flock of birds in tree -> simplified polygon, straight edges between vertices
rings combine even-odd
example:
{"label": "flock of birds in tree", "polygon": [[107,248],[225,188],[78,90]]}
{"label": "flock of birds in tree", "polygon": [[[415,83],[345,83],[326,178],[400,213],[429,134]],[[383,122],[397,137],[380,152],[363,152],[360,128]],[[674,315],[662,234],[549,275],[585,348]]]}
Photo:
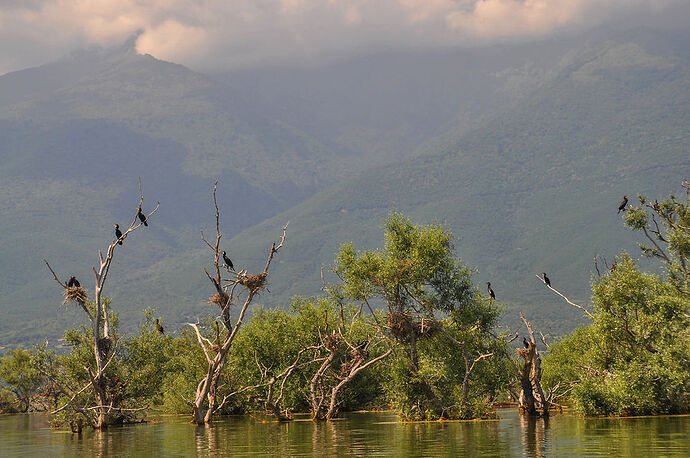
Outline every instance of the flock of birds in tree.
{"label": "flock of birds in tree", "polygon": [[[231,260],[227,255],[226,251],[222,250],[221,254],[226,267],[234,271],[234,266]],[[140,206],[137,211],[137,216],[143,225],[148,228],[147,219]],[[116,240],[119,245],[122,245],[122,234],[118,224],[114,224]],[[625,212],[628,201],[628,195],[625,195],[618,208],[618,215],[621,211]],[[67,282],[67,287],[81,287],[79,282],[73,275]],[[495,293],[491,286],[491,282],[487,282],[487,293],[492,301],[496,299]],[[160,334],[164,334],[164,330],[158,318],[155,321],[155,327]],[[544,283],[549,287],[551,287],[551,281],[545,272],[542,273]],[[523,336],[523,344],[527,350],[529,347],[527,340]]]}

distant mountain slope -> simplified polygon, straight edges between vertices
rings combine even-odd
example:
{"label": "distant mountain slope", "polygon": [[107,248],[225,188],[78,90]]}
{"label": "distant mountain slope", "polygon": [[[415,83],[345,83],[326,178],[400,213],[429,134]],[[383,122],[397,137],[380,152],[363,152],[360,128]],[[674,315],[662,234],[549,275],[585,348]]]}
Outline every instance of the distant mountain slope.
{"label": "distant mountain slope", "polygon": [[[579,320],[578,314],[545,289],[533,275],[547,270],[554,286],[578,301],[588,302],[593,256],[598,253],[611,257],[624,247],[635,254],[634,237],[623,228],[615,210],[623,194],[645,193],[657,197],[673,189],[690,173],[690,157],[687,147],[690,136],[690,69],[685,59],[655,55],[634,43],[608,43],[565,68],[559,75],[523,101],[470,132],[445,151],[417,158],[398,165],[372,170],[318,194],[294,208],[236,236],[230,246],[241,256],[268,240],[284,220],[291,220],[289,237],[271,283],[271,301],[282,304],[291,294],[312,294],[319,290],[319,266],[332,260],[339,244],[353,240],[360,247],[381,246],[381,221],[392,208],[406,212],[417,222],[444,222],[459,237],[458,254],[469,264],[479,267],[478,281],[491,281],[500,300],[530,313],[533,319],[557,334],[572,328]],[[505,318],[515,323],[515,312]]]}

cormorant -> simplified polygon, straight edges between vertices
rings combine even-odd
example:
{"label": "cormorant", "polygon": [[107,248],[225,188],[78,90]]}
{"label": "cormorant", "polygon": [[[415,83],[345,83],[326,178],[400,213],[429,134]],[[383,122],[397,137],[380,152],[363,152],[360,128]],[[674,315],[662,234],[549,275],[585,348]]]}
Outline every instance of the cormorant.
{"label": "cormorant", "polygon": [[144,225],[144,226],[148,227],[147,220],[146,216],[142,213],[142,211],[141,207],[138,207],[138,211],[137,215],[140,220]]}
{"label": "cormorant", "polygon": [[71,276],[67,283],[67,287],[80,287],[80,283],[76,278],[75,276]]}
{"label": "cormorant", "polygon": [[628,195],[625,195],[622,201],[619,205],[618,210],[618,215],[621,211],[625,211],[625,208],[628,202]]}
{"label": "cormorant", "polygon": [[223,259],[226,265],[227,266],[234,271],[234,267],[232,262],[227,256],[225,251],[222,251],[222,253]]}
{"label": "cormorant", "polygon": [[546,285],[550,287],[551,285],[550,279],[547,276],[545,272],[543,274],[543,279]]}
{"label": "cormorant", "polygon": [[164,329],[160,322],[161,321],[157,318],[156,318],[154,323],[157,331],[161,334],[164,334]]}
{"label": "cormorant", "polygon": [[488,293],[492,300],[495,300],[496,297],[494,292],[492,288],[491,287],[491,283],[489,282],[487,282],[487,289]]}
{"label": "cormorant", "polygon": [[114,224],[116,238],[117,238],[119,246],[120,245],[122,245],[122,240],[118,240],[122,237],[122,232],[120,231],[119,226],[118,224]]}
{"label": "cormorant", "polygon": [[525,337],[523,337],[523,344],[526,350],[527,349],[529,348],[529,344]]}

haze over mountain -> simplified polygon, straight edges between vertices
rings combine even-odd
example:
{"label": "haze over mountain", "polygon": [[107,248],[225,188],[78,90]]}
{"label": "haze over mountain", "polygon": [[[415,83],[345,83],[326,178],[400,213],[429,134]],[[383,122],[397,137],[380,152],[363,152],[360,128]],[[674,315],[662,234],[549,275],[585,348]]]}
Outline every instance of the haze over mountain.
{"label": "haze over mountain", "polygon": [[421,222],[443,221],[459,236],[458,251],[465,261],[480,268],[479,280],[490,279],[500,298],[525,310],[546,307],[546,320],[556,332],[572,327],[574,316],[537,289],[533,274],[545,270],[555,279],[569,278],[572,296],[586,302],[592,255],[597,252],[611,256],[624,246],[635,249],[614,213],[621,196],[643,191],[655,196],[675,187],[690,165],[686,147],[688,136],[688,57],[677,35],[633,33],[607,41],[600,37],[584,46],[575,37],[543,43],[431,52],[392,53],[307,69],[263,69],[208,76],[134,52],[131,43],[116,50],[79,53],[59,62],[0,76],[0,226],[0,311],[0,344],[56,339],[64,328],[81,319],[76,311],[59,307],[60,292],[41,261],[46,257],[63,276],[74,274],[88,287],[97,251],[112,240],[112,223],[128,221],[136,204],[138,176],[142,178],[148,208],[160,199],[161,209],[147,229],[137,232],[117,254],[106,294],[113,298],[125,331],[138,323],[143,307],[155,307],[170,326],[205,315],[209,288],[202,272],[209,259],[199,239],[199,230],[212,231],[211,184],[218,177],[224,244],[239,267],[257,268],[284,221],[291,220],[288,239],[263,302],[284,307],[292,294],[317,294],[320,265],[331,263],[338,245],[351,240],[368,247],[381,245],[381,221],[395,207]]}

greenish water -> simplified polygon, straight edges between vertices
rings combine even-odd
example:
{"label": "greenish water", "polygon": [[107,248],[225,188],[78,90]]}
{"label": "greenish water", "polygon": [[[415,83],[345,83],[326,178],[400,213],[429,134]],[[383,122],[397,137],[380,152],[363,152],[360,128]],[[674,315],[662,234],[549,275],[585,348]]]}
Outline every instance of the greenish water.
{"label": "greenish water", "polygon": [[197,427],[188,423],[186,417],[165,416],[146,424],[112,428],[104,432],[86,431],[80,436],[47,428],[47,417],[40,415],[0,416],[0,456],[148,456],[275,456],[472,456],[503,457],[526,456],[624,456],[645,457],[690,456],[690,417],[655,417],[612,419],[584,419],[568,415],[557,415],[548,420],[527,420],[520,418],[514,410],[500,411],[501,419],[494,421],[403,424],[391,413],[351,413],[336,421],[317,425],[306,419],[281,424],[248,417],[222,418],[209,427]]}

